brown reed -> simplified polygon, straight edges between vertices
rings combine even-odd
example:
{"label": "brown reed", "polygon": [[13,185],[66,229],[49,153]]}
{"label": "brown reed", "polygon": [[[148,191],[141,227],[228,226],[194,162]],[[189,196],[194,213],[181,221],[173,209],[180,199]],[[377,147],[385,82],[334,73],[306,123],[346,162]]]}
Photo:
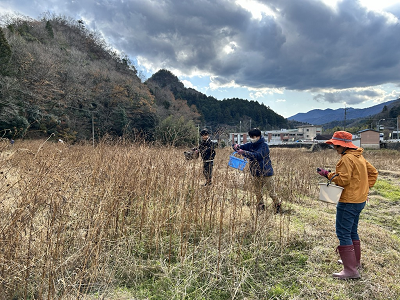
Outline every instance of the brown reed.
{"label": "brown reed", "polygon": [[[291,226],[291,208],[296,206],[313,207],[309,199],[316,196],[319,177],[315,175],[315,166],[334,169],[338,157],[330,152],[312,153],[303,149],[271,149],[278,195],[288,213],[274,216],[271,207],[271,200],[266,201],[270,209],[263,214],[257,213],[248,171],[242,172],[227,167],[230,149],[218,149],[212,187],[204,187],[200,161],[185,161],[182,149],[156,147],[142,143],[131,144],[124,141],[105,140],[94,147],[90,145],[69,145],[38,141],[19,141],[12,149],[2,148],[1,169],[3,179],[0,184],[1,215],[0,224],[0,290],[5,300],[13,297],[47,299],[74,297],[79,298],[92,292],[105,290],[120,285],[132,285],[159,272],[174,272],[176,265],[182,265],[203,263],[201,277],[218,279],[226,273],[231,255],[235,264],[247,263],[247,252],[254,251],[254,258],[260,258],[268,251],[276,251],[283,254],[287,246],[300,238]],[[393,169],[399,160],[394,152],[367,152],[366,156],[379,168]],[[240,290],[235,286],[233,294],[240,295]]]}

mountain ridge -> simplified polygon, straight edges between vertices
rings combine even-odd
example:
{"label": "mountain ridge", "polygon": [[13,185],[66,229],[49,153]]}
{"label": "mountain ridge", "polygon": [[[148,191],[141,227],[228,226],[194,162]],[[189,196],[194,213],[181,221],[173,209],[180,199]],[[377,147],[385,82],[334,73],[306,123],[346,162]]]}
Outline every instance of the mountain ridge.
{"label": "mountain ridge", "polygon": [[343,121],[345,118],[345,110],[346,112],[346,119],[348,121],[361,118],[365,118],[376,115],[382,112],[385,106],[390,106],[394,104],[400,100],[398,99],[396,100],[392,100],[370,107],[361,109],[357,109],[350,107],[347,108],[331,109],[330,108],[322,110],[323,109],[315,109],[305,113],[299,113],[287,118],[288,120],[295,121],[312,124],[313,125],[322,125],[334,121]]}
{"label": "mountain ridge", "polygon": [[197,126],[206,127],[213,132],[232,132],[242,128],[259,127],[264,130],[269,129],[287,128],[290,124],[288,120],[275,112],[269,107],[257,101],[237,98],[220,100],[186,87],[171,71],[161,69],[144,82],[138,75],[136,67],[126,55],[117,53],[98,34],[87,29],[81,20],[77,21],[66,17],[47,14],[39,21],[17,16],[10,19],[0,27],[0,86],[3,87],[0,92],[0,130],[5,138],[43,138],[51,136],[56,140],[60,139],[71,143],[87,140],[99,140],[105,137],[125,137],[133,140],[142,139],[153,142],[158,141],[176,146],[193,143],[197,134]]}

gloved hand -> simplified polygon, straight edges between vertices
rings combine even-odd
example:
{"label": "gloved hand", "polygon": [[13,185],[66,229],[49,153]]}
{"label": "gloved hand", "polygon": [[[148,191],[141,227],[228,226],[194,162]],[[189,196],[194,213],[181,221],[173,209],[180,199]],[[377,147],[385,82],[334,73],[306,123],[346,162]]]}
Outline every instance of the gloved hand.
{"label": "gloved hand", "polygon": [[329,173],[330,172],[326,170],[321,168],[317,168],[317,170],[318,174],[322,176],[327,177],[327,176]]}
{"label": "gloved hand", "polygon": [[244,150],[240,149],[238,149],[237,152],[238,154],[242,155],[246,152]]}
{"label": "gloved hand", "polygon": [[240,145],[239,144],[235,144],[232,146],[235,151],[239,150],[240,149]]}

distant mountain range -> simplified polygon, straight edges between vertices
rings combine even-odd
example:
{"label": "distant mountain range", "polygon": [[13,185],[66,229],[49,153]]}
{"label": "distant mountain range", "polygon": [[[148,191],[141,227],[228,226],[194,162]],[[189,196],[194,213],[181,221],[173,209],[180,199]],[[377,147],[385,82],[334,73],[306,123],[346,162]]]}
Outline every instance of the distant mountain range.
{"label": "distant mountain range", "polygon": [[[334,110],[332,109],[327,109],[323,110],[319,109],[312,110],[306,113],[299,113],[295,115],[288,118],[288,120],[292,120],[311,124],[316,125],[320,125],[325,124],[329,122],[336,121],[343,121],[345,117],[345,109],[343,108]],[[346,120],[350,120],[355,119],[364,118],[375,115],[381,113],[385,106],[389,107],[392,104],[400,100],[398,99],[376,105],[368,108],[360,109],[355,109],[350,107],[346,108]]]}

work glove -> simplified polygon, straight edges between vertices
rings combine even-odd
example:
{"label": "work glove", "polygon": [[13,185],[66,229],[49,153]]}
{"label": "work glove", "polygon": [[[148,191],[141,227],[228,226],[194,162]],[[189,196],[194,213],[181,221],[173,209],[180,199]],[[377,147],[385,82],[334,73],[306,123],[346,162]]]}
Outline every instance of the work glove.
{"label": "work glove", "polygon": [[238,149],[237,152],[238,154],[242,155],[246,152],[244,150],[240,149]]}
{"label": "work glove", "polygon": [[321,168],[317,168],[317,170],[318,174],[322,176],[327,177],[329,173],[330,172],[326,170]]}
{"label": "work glove", "polygon": [[234,144],[233,147],[234,150],[237,151],[240,149],[240,145],[238,144]]}

